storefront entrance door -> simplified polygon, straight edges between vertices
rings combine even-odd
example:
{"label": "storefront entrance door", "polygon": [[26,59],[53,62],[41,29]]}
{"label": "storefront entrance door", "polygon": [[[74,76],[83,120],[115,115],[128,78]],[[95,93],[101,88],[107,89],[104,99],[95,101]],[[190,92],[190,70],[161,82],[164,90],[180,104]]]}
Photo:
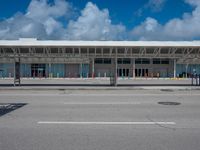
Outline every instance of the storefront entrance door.
{"label": "storefront entrance door", "polygon": [[45,77],[45,64],[31,64],[31,76],[34,77]]}

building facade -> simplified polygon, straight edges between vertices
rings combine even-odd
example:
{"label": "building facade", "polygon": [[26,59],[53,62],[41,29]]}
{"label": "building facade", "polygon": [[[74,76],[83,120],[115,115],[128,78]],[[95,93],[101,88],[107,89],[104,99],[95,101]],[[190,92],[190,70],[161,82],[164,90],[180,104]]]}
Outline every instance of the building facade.
{"label": "building facade", "polygon": [[0,77],[3,78],[14,77],[16,74],[16,63],[18,63],[18,73],[20,77],[31,78],[83,78],[106,77],[115,76],[125,78],[131,78],[144,77],[148,78],[157,77],[167,78],[172,77],[190,77],[194,74],[200,74],[200,41],[149,41],[41,41],[34,39],[21,39],[17,40],[0,40]]}

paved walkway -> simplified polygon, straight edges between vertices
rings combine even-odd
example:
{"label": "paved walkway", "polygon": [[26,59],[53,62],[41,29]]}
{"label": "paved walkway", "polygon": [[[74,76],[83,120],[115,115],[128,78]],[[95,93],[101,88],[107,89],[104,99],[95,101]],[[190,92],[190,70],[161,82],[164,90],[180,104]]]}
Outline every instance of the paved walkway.
{"label": "paved walkway", "polygon": [[100,78],[90,79],[92,78],[86,79],[74,79],[70,78],[66,79],[39,79],[37,78],[33,79],[29,79],[23,78],[21,81],[21,86],[19,87],[20,86],[13,87],[13,79],[0,79],[0,90],[11,89],[30,90],[34,89],[35,90],[55,90],[66,89],[70,90],[78,89],[95,90],[116,89],[114,90],[121,89],[127,90],[142,89],[189,89],[187,90],[196,89],[200,89],[200,86],[191,86],[191,79],[157,79],[158,78],[151,79],[145,78],[129,79],[125,79],[119,78],[118,81],[118,85],[119,86],[115,87],[110,86],[110,82],[109,78],[104,78],[98,79]]}
{"label": "paved walkway", "polygon": [[[93,85],[97,84],[102,85],[109,85],[110,83],[110,78],[94,78],[96,79],[90,78],[22,78],[21,80],[21,84],[56,84],[64,84],[73,85],[71,84],[78,85],[84,84],[87,85]],[[191,83],[191,79],[181,79],[163,78],[138,78],[134,79],[130,78],[131,79],[125,78],[118,78],[118,84],[121,85],[125,84],[130,85],[145,85],[143,84],[150,85],[190,85]],[[0,79],[0,85],[3,84],[13,84],[13,78],[7,78],[3,79]]]}

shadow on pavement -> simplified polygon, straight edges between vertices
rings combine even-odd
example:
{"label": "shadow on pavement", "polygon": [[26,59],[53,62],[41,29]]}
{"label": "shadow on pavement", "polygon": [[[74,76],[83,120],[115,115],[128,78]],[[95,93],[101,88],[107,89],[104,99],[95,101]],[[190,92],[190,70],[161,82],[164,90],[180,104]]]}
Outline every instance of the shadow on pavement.
{"label": "shadow on pavement", "polygon": [[0,103],[0,117],[15,110],[20,108],[28,104],[26,103]]}

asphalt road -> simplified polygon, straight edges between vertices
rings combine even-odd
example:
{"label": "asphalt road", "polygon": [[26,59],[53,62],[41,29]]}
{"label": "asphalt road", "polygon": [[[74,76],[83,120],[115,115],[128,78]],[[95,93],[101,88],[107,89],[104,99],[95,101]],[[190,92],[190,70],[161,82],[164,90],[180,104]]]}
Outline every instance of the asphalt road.
{"label": "asphalt road", "polygon": [[[0,116],[0,150],[198,150],[200,146],[200,94],[199,90],[162,90],[164,91],[156,90],[96,90],[51,90],[37,91],[31,90],[25,91],[21,90],[0,90],[0,109],[5,108],[10,108],[14,107],[14,103],[22,103],[27,105],[22,106],[17,109]],[[181,105],[161,105],[157,102],[177,102]],[[12,103],[12,105],[6,104],[7,103]]]}

